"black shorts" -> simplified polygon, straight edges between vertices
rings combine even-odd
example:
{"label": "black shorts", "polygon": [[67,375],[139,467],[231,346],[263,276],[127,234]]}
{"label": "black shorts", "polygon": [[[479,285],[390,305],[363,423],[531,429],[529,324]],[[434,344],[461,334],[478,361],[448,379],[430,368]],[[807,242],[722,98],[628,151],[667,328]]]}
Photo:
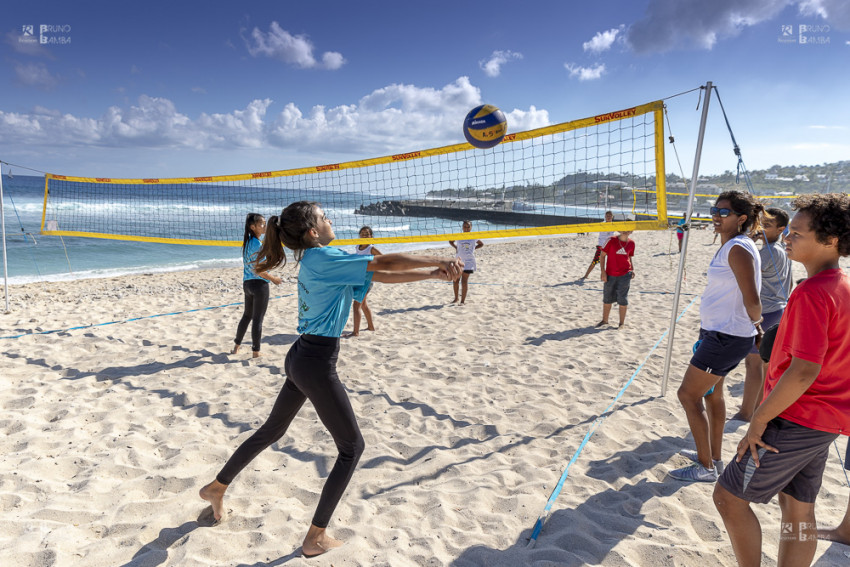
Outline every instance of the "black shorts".
{"label": "black shorts", "polygon": [[464,271],[463,269],[463,273],[470,274],[474,273],[474,270],[469,269],[465,269]]}
{"label": "black shorts", "polygon": [[830,446],[838,435],[805,427],[781,418],[775,418],[769,422],[762,438],[764,442],[778,449],[779,453],[770,452],[763,448],[758,449],[760,466],[756,467],[749,452],[738,462],[733,458],[717,481],[720,485],[738,498],[755,503],[767,503],[778,493],[783,492],[801,502],[814,503],[820,488]]}
{"label": "black shorts", "polygon": [[621,306],[628,306],[628,294],[632,277],[630,272],[622,276],[614,276],[608,275],[603,287],[603,304],[612,304],[616,301]]}
{"label": "black shorts", "polygon": [[756,337],[741,337],[704,329],[700,329],[698,345],[689,363],[702,371],[718,376],[724,377],[736,367],[747,355],[751,349]]}

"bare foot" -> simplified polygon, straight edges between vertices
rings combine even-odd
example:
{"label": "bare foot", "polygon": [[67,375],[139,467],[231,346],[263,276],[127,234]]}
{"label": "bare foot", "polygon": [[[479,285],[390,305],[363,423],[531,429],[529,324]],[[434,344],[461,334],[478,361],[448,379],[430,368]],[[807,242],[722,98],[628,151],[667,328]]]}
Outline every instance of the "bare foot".
{"label": "bare foot", "polygon": [[326,528],[319,528],[311,524],[307,534],[302,545],[302,554],[306,557],[314,557],[325,553],[331,549],[342,546],[343,542],[330,537],[326,532]]}
{"label": "bare foot", "polygon": [[751,419],[751,416],[745,416],[740,412],[737,413],[731,417],[729,421],[740,421],[744,422],[749,423]]}
{"label": "bare foot", "polygon": [[832,541],[846,545],[850,545],[850,533],[846,530],[842,531],[842,525],[834,529],[818,529],[817,534],[818,539]]}
{"label": "bare foot", "polygon": [[370,326],[365,330],[372,331],[374,332],[376,330],[374,326]]}
{"label": "bare foot", "polygon": [[460,300],[456,297],[451,303],[453,304],[458,302]]}
{"label": "bare foot", "polygon": [[252,357],[255,358],[259,358],[262,356],[260,351],[252,351]]}
{"label": "bare foot", "polygon": [[352,332],[342,333],[342,338],[348,338],[355,337],[359,336],[359,333]]}
{"label": "bare foot", "polygon": [[231,351],[231,354],[237,354],[239,350],[240,346],[241,345],[235,345]]}
{"label": "bare foot", "polygon": [[199,491],[199,495],[203,500],[207,501],[212,505],[214,518],[216,521],[220,521],[223,516],[223,497],[227,488],[227,486],[215,480],[214,481],[205,486]]}
{"label": "bare foot", "polygon": [[601,327],[607,325],[608,325],[608,321],[604,320],[596,324],[595,327]]}

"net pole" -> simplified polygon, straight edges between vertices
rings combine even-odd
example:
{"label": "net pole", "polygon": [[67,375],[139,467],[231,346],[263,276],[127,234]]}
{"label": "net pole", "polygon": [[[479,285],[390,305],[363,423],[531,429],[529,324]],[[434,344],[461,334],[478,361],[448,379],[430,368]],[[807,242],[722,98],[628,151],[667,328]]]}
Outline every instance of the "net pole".
{"label": "net pole", "polygon": [[[683,275],[685,267],[690,230],[685,230],[680,256],[671,316],[670,331],[667,344],[660,396],[665,397],[672,355]],[[692,215],[702,149],[712,86],[712,82],[708,81],[705,86],[705,98],[701,118],[695,156],[687,207],[685,214],[685,227],[689,223]]]}
{"label": "net pole", "polygon": [[5,217],[5,211],[2,174],[2,165],[0,165],[0,231],[2,231],[3,270],[4,276],[5,311],[5,313],[10,313],[10,308],[8,282],[7,253],[6,242]]}

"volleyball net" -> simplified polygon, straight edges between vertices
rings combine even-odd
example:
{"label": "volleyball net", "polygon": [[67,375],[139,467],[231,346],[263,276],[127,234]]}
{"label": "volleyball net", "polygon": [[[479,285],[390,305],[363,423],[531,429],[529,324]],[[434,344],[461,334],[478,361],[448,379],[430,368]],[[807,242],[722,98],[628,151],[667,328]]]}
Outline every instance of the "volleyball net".
{"label": "volleyball net", "polygon": [[[529,236],[610,230],[654,230],[667,228],[664,155],[663,102],[655,102],[534,130],[508,134],[500,144],[488,150],[477,149],[466,143],[370,159],[295,169],[209,177],[120,179],[46,175],[41,230],[42,234],[195,245],[240,246],[246,213],[254,212],[269,216],[278,214],[285,205],[298,200],[318,201],[333,221],[338,245],[358,243],[358,230],[366,224],[373,229],[375,243],[444,241],[449,239]],[[465,219],[473,222],[473,232],[461,233],[461,224]],[[607,210],[614,212],[615,224],[602,223]]]}

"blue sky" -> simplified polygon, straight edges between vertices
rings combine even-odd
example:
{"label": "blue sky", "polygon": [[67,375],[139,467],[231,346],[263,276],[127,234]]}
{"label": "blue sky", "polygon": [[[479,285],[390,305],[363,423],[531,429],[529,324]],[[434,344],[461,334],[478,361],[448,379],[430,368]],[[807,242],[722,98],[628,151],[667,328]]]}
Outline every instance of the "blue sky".
{"label": "blue sky", "polygon": [[[509,131],[519,131],[625,108],[687,91],[710,81],[717,85],[748,169],[850,160],[850,1],[837,0],[644,0],[447,2],[332,1],[172,2],[46,2],[35,0],[7,5],[1,30],[0,160],[49,172],[100,177],[163,177],[212,175],[293,168],[374,157],[462,142],[461,124],[468,109],[485,102],[499,106],[508,115]],[[690,175],[699,118],[696,93],[668,100],[670,118],[685,172]],[[735,169],[736,161],[716,99],[711,107],[701,171],[709,174]],[[668,152],[668,171],[679,173],[672,152]]]}

